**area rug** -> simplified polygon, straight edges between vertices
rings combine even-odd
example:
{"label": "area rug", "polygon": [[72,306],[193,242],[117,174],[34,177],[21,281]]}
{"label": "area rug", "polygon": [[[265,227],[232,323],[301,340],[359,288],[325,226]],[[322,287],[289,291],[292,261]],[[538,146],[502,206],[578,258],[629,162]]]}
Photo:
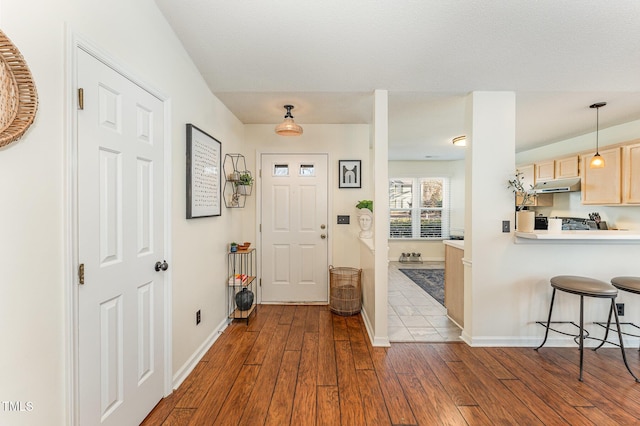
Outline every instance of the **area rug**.
{"label": "area rug", "polygon": [[442,305],[444,306],[444,269],[398,269],[424,290]]}

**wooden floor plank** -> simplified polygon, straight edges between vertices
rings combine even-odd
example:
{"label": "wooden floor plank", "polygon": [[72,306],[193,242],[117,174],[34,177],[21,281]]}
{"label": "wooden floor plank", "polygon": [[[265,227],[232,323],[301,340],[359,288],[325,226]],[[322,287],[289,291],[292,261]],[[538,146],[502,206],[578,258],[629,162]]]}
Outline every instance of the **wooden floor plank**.
{"label": "wooden floor plank", "polygon": [[402,424],[400,425],[416,424],[415,418],[396,375],[390,362],[387,355],[387,349],[378,347],[372,349],[372,357],[375,370],[376,370],[382,393],[385,399],[387,411],[393,425]]}
{"label": "wooden floor plank", "polygon": [[333,332],[334,340],[349,340],[348,330],[345,317],[334,314],[332,315],[333,327]]}
{"label": "wooden floor plank", "polygon": [[[197,407],[191,407],[196,409],[190,423],[194,425],[206,424],[216,417],[228,394],[234,385],[241,370],[245,359],[256,339],[258,333],[246,331],[236,345],[238,351],[234,351],[225,362],[220,365],[220,374],[210,383],[199,386],[200,389],[207,389],[200,395],[192,395],[193,400],[201,400]],[[205,375],[203,375],[203,380],[211,380]]]}
{"label": "wooden floor plank", "polygon": [[251,394],[245,403],[243,415],[239,425],[250,425],[255,423],[256,419],[265,419],[267,414],[282,360],[286,339],[291,325],[286,325],[278,324],[269,346],[257,378],[256,383]]}
{"label": "wooden floor plank", "polygon": [[322,311],[319,315],[318,351],[318,367],[317,371],[318,375],[317,380],[317,385],[337,385],[337,369],[336,365],[335,354],[333,318],[334,314],[328,311]]}
{"label": "wooden floor plank", "polygon": [[468,425],[471,426],[494,426],[495,424],[488,417],[481,407],[477,406],[459,406],[458,409]]}
{"label": "wooden floor plank", "polygon": [[341,423],[341,413],[339,393],[337,386],[318,386],[317,391],[317,426],[334,426],[342,424],[351,424],[349,423]]}
{"label": "wooden floor plank", "polygon": [[436,412],[436,408],[429,399],[423,389],[419,379],[412,373],[407,374],[398,374],[399,381],[408,400],[418,424],[421,425],[433,425],[440,424]]}
{"label": "wooden floor plank", "polygon": [[[217,380],[220,374],[231,374],[239,372],[240,368],[257,337],[257,333],[253,332],[245,332],[240,335],[239,343],[236,341],[225,342],[224,345],[229,347],[224,351],[219,353],[207,363],[207,368],[201,375],[179,400],[176,405],[177,408],[200,408],[209,391]],[[235,379],[233,378],[226,378],[227,382],[231,382]]]}
{"label": "wooden floor plank", "polygon": [[177,409],[173,410],[171,414],[161,426],[187,426],[196,409]]}
{"label": "wooden floor plank", "polygon": [[262,327],[250,353],[245,362],[248,364],[262,364],[263,361],[279,322],[280,315],[283,310],[279,310],[271,309]]}
{"label": "wooden floor plank", "polygon": [[[509,350],[505,352],[500,348],[487,348],[486,352],[489,354],[517,377],[521,382],[527,386],[532,395],[543,401],[548,405],[560,416],[568,422],[576,426],[583,426],[592,425],[592,422],[577,411],[575,406],[571,405],[568,401],[579,401],[582,405],[589,403],[578,395],[574,396],[567,393],[567,388],[562,389],[561,393],[556,392],[555,387],[547,381],[543,375],[538,374],[530,369],[529,365],[520,363],[521,358],[513,358],[508,354]],[[568,394],[568,398],[564,397]]]}
{"label": "wooden floor plank", "polygon": [[364,326],[359,315],[355,316],[347,317],[346,321],[349,334],[349,338],[354,358],[354,362],[356,370],[369,369],[373,369],[373,364],[369,349],[371,345],[369,340],[365,336],[366,331],[364,330]]}
{"label": "wooden floor plank", "polygon": [[355,369],[350,343],[349,341],[335,341],[336,359],[340,397],[340,409],[342,424],[353,425],[360,425],[365,424],[364,412]]}
{"label": "wooden floor plank", "polygon": [[357,375],[360,394],[365,414],[366,424],[373,425],[392,425],[385,405],[385,401],[375,371],[371,370],[357,370]]}
{"label": "wooden floor plank", "polygon": [[273,394],[267,415],[265,425],[271,425],[278,426],[290,423],[296,385],[299,364],[301,353],[300,351],[285,351],[282,360]]}
{"label": "wooden floor plank", "polygon": [[[478,362],[466,345],[451,345],[447,346],[439,345],[437,351],[455,351],[461,361],[446,363],[463,382],[483,408],[488,416],[495,416],[497,420],[512,418],[520,423],[533,424],[543,424],[521,401],[508,391],[501,381],[494,376],[485,366]],[[486,408],[485,405],[491,405],[491,409]]]}
{"label": "wooden floor plank", "polygon": [[300,305],[294,307],[294,313],[292,317],[292,321],[290,330],[286,345],[285,350],[289,351],[296,350],[301,350],[305,331],[304,326],[309,307]]}
{"label": "wooden floor plank", "polygon": [[427,364],[449,395],[456,406],[474,406],[479,405],[472,394],[458,378],[449,368],[445,362],[438,354],[434,345],[418,345],[416,348],[421,359]]}
{"label": "wooden floor plank", "polygon": [[[640,385],[634,382],[622,364],[619,348],[585,352],[585,382],[578,382],[578,351],[574,348],[544,348],[538,352],[530,348],[474,348],[461,343],[420,343],[394,344],[389,348],[371,347],[361,317],[343,317],[333,314],[326,306],[260,305],[249,323],[233,321],[174,393],[160,402],[143,422],[143,426],[175,425],[262,424],[302,425],[427,424],[476,425],[499,424],[561,424],[582,425],[637,424],[640,417]],[[635,347],[627,352],[633,371],[640,371],[640,356]]]}
{"label": "wooden floor plank", "polygon": [[314,333],[305,333],[303,343],[295,391],[291,420],[291,425],[315,425],[316,421],[317,381],[319,364],[318,339],[318,334]]}
{"label": "wooden floor plank", "polygon": [[221,425],[237,425],[243,414],[245,406],[245,402],[255,387],[255,383],[261,367],[257,365],[243,365],[243,366],[233,386],[220,409],[215,418],[209,419],[210,424]]}

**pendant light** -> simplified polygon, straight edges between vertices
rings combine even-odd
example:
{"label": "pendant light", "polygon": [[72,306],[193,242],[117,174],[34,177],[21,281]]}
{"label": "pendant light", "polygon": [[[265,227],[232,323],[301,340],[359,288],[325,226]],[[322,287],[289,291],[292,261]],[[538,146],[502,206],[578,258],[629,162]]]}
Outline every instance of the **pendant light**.
{"label": "pendant light", "polygon": [[603,157],[598,153],[599,145],[599,139],[598,141],[599,133],[599,108],[600,108],[606,105],[606,102],[600,102],[590,105],[590,108],[595,108],[597,115],[596,138],[596,153],[590,162],[590,168],[601,168],[605,167],[605,163]]}
{"label": "pendant light", "polygon": [[302,127],[296,124],[293,120],[294,117],[291,114],[291,110],[295,107],[292,105],[284,105],[284,107],[287,111],[284,117],[284,121],[280,124],[276,126],[275,131],[278,135],[285,136],[297,136],[302,135],[303,131]]}

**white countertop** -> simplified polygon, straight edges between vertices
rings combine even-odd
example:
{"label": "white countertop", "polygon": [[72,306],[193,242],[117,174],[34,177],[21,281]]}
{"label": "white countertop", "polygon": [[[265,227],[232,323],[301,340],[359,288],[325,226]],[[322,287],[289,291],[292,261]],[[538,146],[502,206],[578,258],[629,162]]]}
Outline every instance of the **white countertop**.
{"label": "white countertop", "polygon": [[549,242],[554,241],[580,241],[613,242],[617,241],[636,242],[640,243],[640,233],[631,231],[615,230],[566,230],[558,232],[551,232],[544,230],[538,230],[528,233],[515,231],[516,243],[518,239],[533,240],[545,240]]}
{"label": "white countertop", "polygon": [[446,246],[447,245],[460,249],[464,250],[464,240],[443,240],[443,242]]}

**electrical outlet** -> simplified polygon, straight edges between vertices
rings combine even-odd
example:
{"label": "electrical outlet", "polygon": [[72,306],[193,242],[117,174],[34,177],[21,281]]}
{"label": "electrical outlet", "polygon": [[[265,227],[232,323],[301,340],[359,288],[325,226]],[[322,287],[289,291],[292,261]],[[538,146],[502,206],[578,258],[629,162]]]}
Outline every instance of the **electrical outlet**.
{"label": "electrical outlet", "polygon": [[624,303],[618,303],[616,304],[617,312],[618,316],[624,316]]}
{"label": "electrical outlet", "polygon": [[196,313],[196,325],[199,325],[201,321],[201,312],[199,309]]}
{"label": "electrical outlet", "polygon": [[505,233],[509,233],[510,231],[510,221],[508,220],[504,220],[506,221],[502,221],[502,232]]}

